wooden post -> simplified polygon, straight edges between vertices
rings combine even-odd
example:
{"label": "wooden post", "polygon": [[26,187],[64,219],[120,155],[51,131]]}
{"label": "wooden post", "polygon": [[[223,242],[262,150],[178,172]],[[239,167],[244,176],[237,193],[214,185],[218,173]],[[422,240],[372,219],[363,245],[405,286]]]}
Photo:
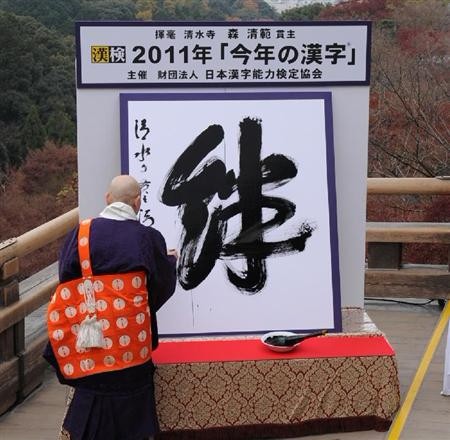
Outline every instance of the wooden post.
{"label": "wooden post", "polygon": [[[17,369],[17,387],[8,390],[9,395],[0,397],[6,401],[13,402],[22,399],[21,383],[23,383],[23,378],[20,373],[23,369],[21,365],[20,359],[22,359],[25,348],[25,339],[24,320],[22,320],[0,333],[0,363],[5,364],[14,359],[18,359],[20,361],[15,364]],[[19,258],[13,255],[11,258],[3,262],[0,267],[0,308],[8,307],[19,300],[19,283],[18,279],[20,270]],[[16,239],[12,239],[7,242],[2,243],[2,249],[16,245]]]}
{"label": "wooden post", "polygon": [[401,265],[402,243],[393,243],[373,242],[368,244],[367,250],[368,266],[369,269],[400,269]]}
{"label": "wooden post", "polygon": [[[0,268],[0,307],[6,307],[19,300],[19,284],[18,280],[19,268],[19,259],[16,257],[13,258],[3,263]],[[14,328],[10,328],[0,334],[0,361],[5,361],[10,359],[15,353],[15,343]],[[9,244],[12,245],[13,241]]]}

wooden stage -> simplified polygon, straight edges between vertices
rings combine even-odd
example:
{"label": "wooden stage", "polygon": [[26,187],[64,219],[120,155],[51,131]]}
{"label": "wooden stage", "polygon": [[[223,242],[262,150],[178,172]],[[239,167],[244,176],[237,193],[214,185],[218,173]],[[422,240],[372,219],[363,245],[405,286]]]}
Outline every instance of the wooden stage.
{"label": "wooden stage", "polygon": [[[378,328],[386,334],[389,341],[396,351],[399,371],[402,397],[404,396],[410,384],[429,338],[441,312],[435,303],[422,307],[410,306],[381,302],[367,301],[365,309]],[[65,405],[65,388],[57,383],[49,370],[45,383],[20,405],[0,418],[0,439],[11,440],[56,440],[58,436],[61,420]],[[442,384],[445,342],[443,338],[408,419],[401,438],[407,440],[448,440],[450,436],[450,397],[444,397],[440,395]],[[359,432],[302,437],[302,439],[331,440],[380,440],[386,437],[386,432],[366,431]],[[410,300],[416,302],[421,300]]]}

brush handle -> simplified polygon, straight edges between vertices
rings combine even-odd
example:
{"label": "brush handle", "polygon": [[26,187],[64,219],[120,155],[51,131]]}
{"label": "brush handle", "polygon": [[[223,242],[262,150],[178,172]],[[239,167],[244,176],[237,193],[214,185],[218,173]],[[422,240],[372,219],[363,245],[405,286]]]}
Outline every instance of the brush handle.
{"label": "brush handle", "polygon": [[304,340],[307,339],[323,335],[327,332],[325,331],[319,331],[321,332],[316,332],[304,335],[277,336],[273,336],[266,338],[265,342],[271,345],[278,346],[291,346],[295,345]]}

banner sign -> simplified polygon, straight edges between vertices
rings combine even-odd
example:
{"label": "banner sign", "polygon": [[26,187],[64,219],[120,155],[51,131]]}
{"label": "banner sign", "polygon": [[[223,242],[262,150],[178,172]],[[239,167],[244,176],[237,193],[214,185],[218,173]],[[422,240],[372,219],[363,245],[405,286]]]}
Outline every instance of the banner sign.
{"label": "banner sign", "polygon": [[339,266],[337,236],[331,92],[260,93],[213,93],[121,94],[121,127],[122,173],[131,173],[140,183],[143,191],[140,221],[161,231],[170,247],[179,249],[178,286],[174,295],[158,313],[161,333],[166,335],[259,332],[275,330],[309,330],[318,329],[341,330]]}
{"label": "banner sign", "polygon": [[77,22],[76,26],[77,88],[171,87],[246,86],[368,85],[370,70],[370,22],[238,22],[196,23],[122,22]]}

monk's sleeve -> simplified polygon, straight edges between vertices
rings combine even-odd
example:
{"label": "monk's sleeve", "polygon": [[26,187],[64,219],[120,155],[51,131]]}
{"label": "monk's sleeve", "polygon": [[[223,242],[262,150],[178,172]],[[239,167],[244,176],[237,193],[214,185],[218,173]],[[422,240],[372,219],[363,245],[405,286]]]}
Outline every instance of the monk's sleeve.
{"label": "monk's sleeve", "polygon": [[176,257],[167,255],[166,243],[160,232],[156,230],[152,230],[153,252],[153,262],[154,272],[150,278],[149,293],[151,294],[156,311],[160,309],[174,293],[176,285]]}

